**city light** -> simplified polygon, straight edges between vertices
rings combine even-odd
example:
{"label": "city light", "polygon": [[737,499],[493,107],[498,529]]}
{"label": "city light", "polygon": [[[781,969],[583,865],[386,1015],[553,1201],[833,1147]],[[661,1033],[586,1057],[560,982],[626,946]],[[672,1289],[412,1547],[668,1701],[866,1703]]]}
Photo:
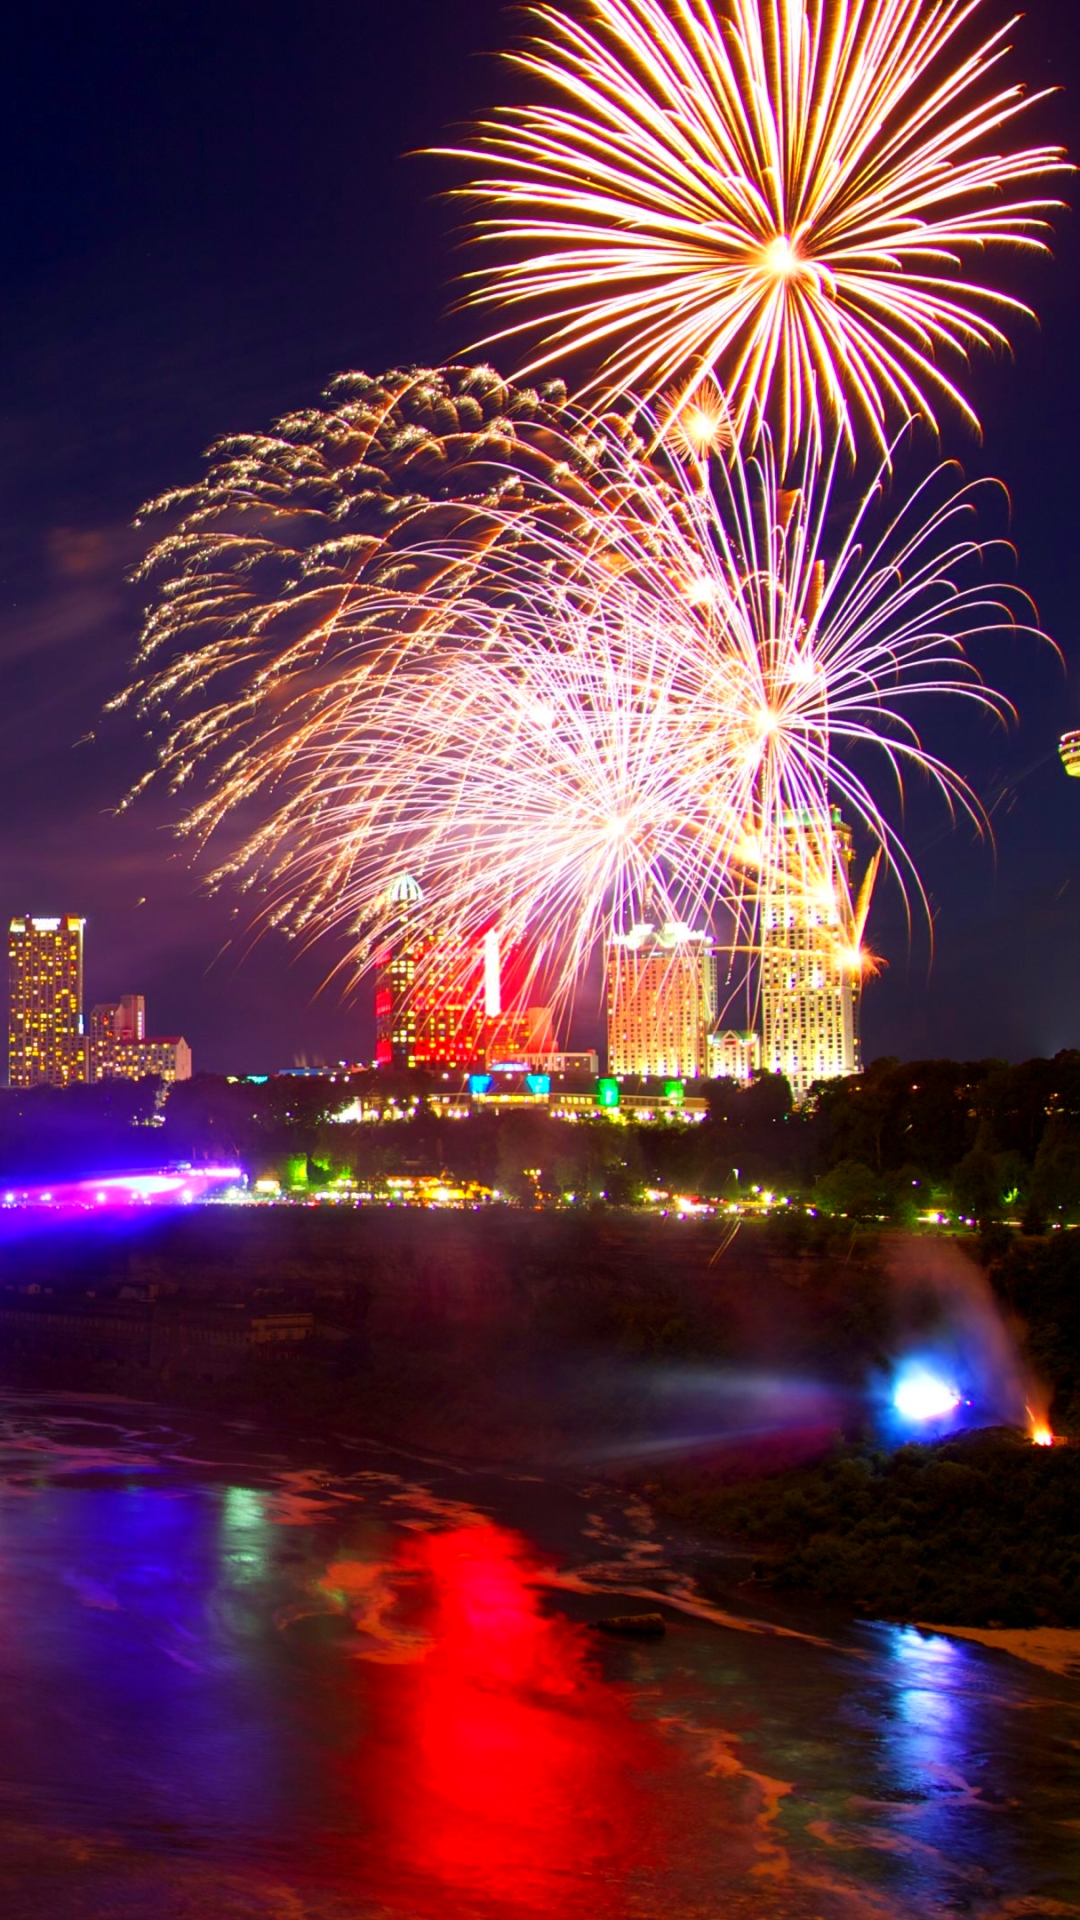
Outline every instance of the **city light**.
{"label": "city light", "polygon": [[186,1166],[108,1175],[6,1189],[1,1203],[4,1209],[41,1208],[72,1211],[86,1208],[130,1207],[194,1203],[243,1188],[247,1176],[239,1165],[211,1166]]}

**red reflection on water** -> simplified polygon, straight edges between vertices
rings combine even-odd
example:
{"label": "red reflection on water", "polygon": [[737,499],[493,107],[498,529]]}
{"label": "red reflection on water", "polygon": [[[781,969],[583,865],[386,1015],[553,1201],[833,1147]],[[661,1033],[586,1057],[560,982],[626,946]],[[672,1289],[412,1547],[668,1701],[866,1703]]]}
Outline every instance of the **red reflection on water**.
{"label": "red reflection on water", "polygon": [[495,1525],[482,1524],[414,1535],[402,1543],[386,1577],[400,1589],[404,1631],[430,1636],[414,1660],[356,1665],[356,1708],[365,1724],[362,1744],[348,1765],[357,1813],[368,1827],[363,1892],[413,1914],[423,1886],[433,1912],[452,1916],[451,1895],[490,1903],[494,1913],[585,1912],[614,1920],[628,1911],[625,1878],[648,1873],[657,1856],[656,1818],[650,1796],[668,1753],[657,1730],[632,1718],[625,1690],[600,1677],[590,1630],[541,1612],[530,1559],[518,1537]]}

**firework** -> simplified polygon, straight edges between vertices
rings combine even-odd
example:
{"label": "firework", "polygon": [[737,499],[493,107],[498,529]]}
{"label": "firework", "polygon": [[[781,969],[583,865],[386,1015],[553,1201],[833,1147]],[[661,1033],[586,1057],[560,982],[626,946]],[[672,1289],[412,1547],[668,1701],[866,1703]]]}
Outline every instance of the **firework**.
{"label": "firework", "polygon": [[495,210],[478,218],[478,234],[497,246],[497,259],[472,275],[471,301],[525,311],[494,339],[527,333],[539,341],[532,368],[579,355],[595,370],[582,391],[682,395],[715,376],[738,434],[770,420],[782,468],[813,428],[824,446],[837,424],[852,446],[863,427],[881,454],[899,417],[921,414],[933,425],[943,401],[978,423],[954,376],[974,347],[1005,348],[1007,322],[1028,310],[1001,288],[969,276],[992,250],[1044,251],[1049,199],[1030,196],[1028,183],[1064,168],[1059,147],[1007,148],[1012,122],[1034,102],[998,74],[1012,20],[973,45],[978,0],[589,0],[586,18],[545,5],[530,8],[540,32],[511,63],[541,85],[548,100],[497,110],[459,157],[478,169],[463,193]]}
{"label": "firework", "polygon": [[[455,532],[463,551],[472,509],[498,494],[522,496],[534,468],[543,471],[549,443],[572,465],[588,457],[559,432],[566,389],[556,380],[536,391],[507,384],[490,368],[451,367],[343,375],[328,388],[324,404],[281,418],[270,433],[229,436],[209,448],[205,476],[191,487],[171,490],[143,508],[139,523],[155,530],[165,520],[172,530],[154,544],[136,578],[157,590],[142,633],[140,664],[144,674],[123,699],[139,699],[152,682],[154,703],[182,709],[197,689],[200,704],[190,734],[172,742],[171,754],[204,757],[235,734],[237,697],[260,709],[305,687],[314,711],[341,655],[353,657],[373,635],[372,608],[384,588],[421,588],[415,530]],[[216,706],[205,699],[211,686],[220,690]]]}
{"label": "firework", "polygon": [[[914,768],[977,823],[981,812],[959,775],[923,747],[907,711],[912,700],[951,693],[1001,715],[1006,704],[980,682],[963,649],[978,633],[1019,623],[1009,591],[986,586],[972,517],[976,488],[950,489],[942,468],[871,537],[881,500],[871,487],[840,536],[831,519],[839,449],[806,448],[796,487],[783,488],[767,436],[758,455],[721,464],[715,494],[669,451],[661,468],[618,425],[565,413],[560,433],[545,427],[544,461],[523,474],[512,460],[492,460],[463,520],[412,514],[404,578],[399,546],[349,598],[347,641],[328,645],[322,603],[297,592],[262,601],[248,568],[240,623],[205,616],[203,541],[219,574],[229,553],[230,503],[215,480],[209,531],[201,491],[181,497],[179,523],[155,551],[142,710],[166,718],[161,768],[175,783],[200,782],[187,824],[200,841],[218,839],[218,871],[265,887],[270,916],[305,933],[348,933],[350,966],[363,972],[379,944],[417,923],[417,901],[394,881],[405,870],[421,879],[424,919],[446,949],[496,925],[510,939],[524,938],[549,992],[567,995],[607,926],[639,919],[698,920],[729,904],[752,945],[760,918],[779,897],[847,884],[805,831],[792,858],[791,821],[825,822],[836,800],[918,892],[917,876],[862,767],[871,748],[898,787]],[[837,925],[859,947],[866,903],[847,903]],[[288,485],[274,499],[275,520],[292,524]],[[236,507],[245,508],[251,484],[246,470]],[[310,511],[302,479],[295,513]],[[284,608],[292,621],[274,652]],[[294,558],[287,579],[306,577]]]}

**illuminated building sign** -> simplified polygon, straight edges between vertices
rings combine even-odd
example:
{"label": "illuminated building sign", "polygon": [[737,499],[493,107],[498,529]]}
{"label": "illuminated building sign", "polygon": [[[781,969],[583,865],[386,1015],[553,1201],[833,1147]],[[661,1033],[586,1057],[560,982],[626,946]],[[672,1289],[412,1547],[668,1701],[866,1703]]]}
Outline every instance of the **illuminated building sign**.
{"label": "illuminated building sign", "polygon": [[611,1078],[600,1078],[597,1083],[597,1103],[600,1108],[609,1110],[618,1108],[620,1101],[620,1090],[618,1080]]}

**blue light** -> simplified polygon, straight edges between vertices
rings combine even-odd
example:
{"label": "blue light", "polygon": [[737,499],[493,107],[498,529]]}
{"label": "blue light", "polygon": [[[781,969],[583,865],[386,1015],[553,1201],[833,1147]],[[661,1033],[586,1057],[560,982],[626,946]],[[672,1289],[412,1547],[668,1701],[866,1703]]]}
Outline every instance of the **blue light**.
{"label": "blue light", "polygon": [[470,1094],[474,1097],[481,1097],[489,1091],[492,1084],[492,1074],[471,1074],[468,1081]]}
{"label": "blue light", "polygon": [[526,1078],[526,1084],[530,1093],[536,1096],[546,1096],[550,1094],[550,1075],[538,1073],[527,1073]]}
{"label": "blue light", "polygon": [[911,1363],[903,1369],[894,1386],[892,1398],[895,1410],[904,1419],[916,1424],[942,1419],[953,1413],[960,1404],[961,1396],[955,1387],[932,1373],[920,1363]]}

